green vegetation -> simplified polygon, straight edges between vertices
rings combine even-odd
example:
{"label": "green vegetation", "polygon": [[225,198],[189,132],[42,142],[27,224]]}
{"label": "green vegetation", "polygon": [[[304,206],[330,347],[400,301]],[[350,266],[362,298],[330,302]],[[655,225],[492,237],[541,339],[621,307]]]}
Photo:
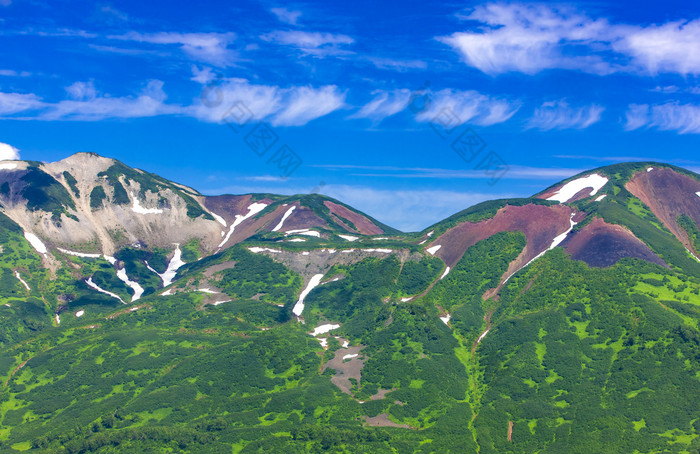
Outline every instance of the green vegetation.
{"label": "green vegetation", "polygon": [[101,185],[96,185],[93,189],[90,194],[90,206],[92,210],[95,210],[101,208],[107,198],[105,191]]}
{"label": "green vegetation", "polygon": [[683,214],[678,217],[677,221],[679,226],[686,231],[695,251],[700,250],[700,232],[696,223],[687,215]]}
{"label": "green vegetation", "polygon": [[77,181],[74,176],[67,171],[64,171],[63,174],[64,178],[75,195],[76,197],[80,197],[80,192],[77,186]]}

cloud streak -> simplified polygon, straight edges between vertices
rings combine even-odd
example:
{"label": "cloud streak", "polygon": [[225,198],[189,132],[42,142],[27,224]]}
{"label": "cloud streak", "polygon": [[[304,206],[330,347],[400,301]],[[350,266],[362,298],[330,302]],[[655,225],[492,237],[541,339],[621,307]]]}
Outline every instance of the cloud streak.
{"label": "cloud streak", "polygon": [[524,3],[489,3],[475,8],[460,18],[481,24],[470,31],[461,31],[435,38],[455,50],[466,64],[490,75],[517,72],[531,75],[549,69],[567,69],[603,75],[621,71],[642,74],[672,73],[683,74],[700,74],[700,19],[669,22],[664,24],[643,26],[611,23],[606,18],[593,18],[571,7]]}
{"label": "cloud streak", "polygon": [[675,131],[681,134],[700,134],[700,105],[688,104],[681,104],[678,102],[670,102],[658,105],[634,104],[629,105],[626,114],[625,130],[636,130],[644,127],[657,129],[667,131]]}
{"label": "cloud streak", "polygon": [[604,110],[603,107],[593,104],[581,107],[572,107],[564,99],[559,101],[547,102],[543,103],[540,107],[536,108],[534,114],[527,124],[527,128],[535,128],[544,131],[555,129],[584,129],[600,121]]}

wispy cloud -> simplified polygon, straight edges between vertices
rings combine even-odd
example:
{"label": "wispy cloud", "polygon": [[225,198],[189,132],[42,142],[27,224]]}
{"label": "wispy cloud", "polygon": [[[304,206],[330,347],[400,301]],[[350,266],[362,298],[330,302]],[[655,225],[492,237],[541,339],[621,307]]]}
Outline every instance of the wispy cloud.
{"label": "wispy cloud", "polygon": [[610,23],[606,18],[594,18],[569,6],[554,6],[546,4],[518,3],[490,3],[475,8],[460,18],[480,23],[481,27],[436,38],[456,50],[465,63],[486,73],[494,75],[509,72],[532,74],[549,69],[566,69],[604,75],[619,71],[653,74],[661,73],[700,74],[700,50],[697,45],[700,40],[700,19],[678,21],[646,26]]}
{"label": "wispy cloud", "polygon": [[280,7],[279,7],[269,9],[276,16],[278,20],[284,23],[291,25],[297,25],[297,21],[301,16],[303,12],[296,10],[291,10],[287,8]]}
{"label": "wispy cloud", "polygon": [[17,113],[40,108],[43,104],[40,98],[33,94],[9,93],[4,93],[0,92],[0,115],[11,115]]}
{"label": "wispy cloud", "polygon": [[307,54],[317,56],[338,55],[352,53],[340,47],[352,44],[356,41],[352,37],[342,34],[338,34],[315,32],[310,32],[295,30],[289,30],[287,31],[274,31],[261,36],[264,41],[273,42],[277,44],[294,47]]}
{"label": "wispy cloud", "polygon": [[605,20],[593,20],[568,7],[552,7],[544,5],[509,3],[493,3],[476,7],[471,13],[461,17],[466,20],[481,22],[484,26],[480,31],[457,32],[449,36],[438,37],[437,39],[455,49],[466,63],[488,74],[498,74],[513,71],[529,74],[534,74],[545,69],[557,68],[576,69],[599,74],[609,73],[612,67],[600,57],[587,52],[577,55],[574,51],[576,47],[589,45],[597,41],[609,26]]}
{"label": "wispy cloud", "polygon": [[132,31],[122,35],[110,35],[109,39],[151,44],[176,46],[189,57],[195,60],[219,66],[229,66],[237,59],[237,53],[228,47],[237,39],[235,33],[180,33],[176,32],[144,33]]}
{"label": "wispy cloud", "polygon": [[255,85],[244,79],[228,79],[217,88],[220,92],[222,102],[219,106],[211,107],[204,105],[198,105],[188,109],[188,113],[200,119],[207,121],[220,122],[233,103],[241,102],[255,119],[266,119],[274,125],[287,126],[301,126],[312,120],[326,115],[344,106],[346,93],[334,85],[330,85],[318,87],[302,86],[296,86],[285,88],[274,85]]}
{"label": "wispy cloud", "polygon": [[366,59],[371,62],[374,66],[380,69],[387,69],[402,72],[415,69],[426,69],[427,65],[426,61],[413,59],[411,60],[405,60],[381,57],[375,57],[371,56]]}
{"label": "wispy cloud", "polygon": [[[27,120],[58,121],[70,120],[77,121],[96,121],[117,118],[136,118],[178,113],[183,109],[178,106],[165,104],[166,95],[163,90],[163,82],[156,80],[150,81],[138,96],[116,97],[98,94],[92,82],[77,82],[66,88],[68,95],[72,98],[53,103],[46,102],[33,94],[0,93],[0,114],[7,118]],[[18,116],[11,114],[23,114]]]}
{"label": "wispy cloud", "polygon": [[351,116],[351,118],[367,118],[378,121],[402,111],[407,107],[411,97],[411,91],[407,89],[399,89],[391,91],[378,90],[371,93],[375,97],[358,111]]}
{"label": "wispy cloud", "polygon": [[555,129],[584,129],[600,121],[604,108],[600,106],[593,104],[581,107],[572,107],[564,99],[559,101],[547,102],[543,103],[540,107],[536,108],[534,114],[527,124],[527,128],[535,128],[545,131]]}
{"label": "wispy cloud", "polygon": [[6,69],[0,69],[0,76],[11,77],[28,77],[32,75],[33,74],[27,71],[18,71]]}
{"label": "wispy cloud", "polygon": [[513,102],[483,94],[472,90],[463,91],[447,89],[434,92],[425,92],[429,97],[428,107],[417,114],[416,119],[422,122],[434,122],[438,116],[444,114],[456,119],[458,124],[469,122],[484,126],[505,122],[516,113],[520,106],[519,102]]}
{"label": "wispy cloud", "polygon": [[626,113],[626,120],[625,129],[629,130],[633,130],[645,127],[653,127],[660,130],[675,131],[681,134],[700,134],[700,105],[688,104],[681,104],[677,102],[671,102],[659,105],[634,104],[630,105]]}
{"label": "wispy cloud", "polygon": [[[402,178],[413,179],[417,178],[438,179],[470,179],[479,180],[488,179],[491,177],[480,170],[411,167],[385,166],[343,165],[325,164],[323,165],[311,165],[311,167],[317,167],[330,170],[351,172],[353,176],[358,176],[384,178]],[[567,178],[587,170],[582,168],[561,168],[555,167],[549,168],[512,165],[504,176],[503,179],[539,179],[546,180]]]}

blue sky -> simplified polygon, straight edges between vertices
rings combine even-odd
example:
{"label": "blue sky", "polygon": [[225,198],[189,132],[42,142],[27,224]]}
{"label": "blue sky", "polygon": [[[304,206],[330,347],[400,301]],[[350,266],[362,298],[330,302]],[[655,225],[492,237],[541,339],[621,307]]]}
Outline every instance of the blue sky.
{"label": "blue sky", "polygon": [[186,184],[208,194],[257,192],[294,193],[320,192],[336,197],[399,229],[418,230],[481,200],[529,195],[582,170],[627,160],[658,160],[700,170],[700,6],[687,1],[539,3],[501,2],[289,2],[255,1],[217,2],[47,2],[39,0],[0,0],[0,157],[52,161],[79,151],[92,151]]}

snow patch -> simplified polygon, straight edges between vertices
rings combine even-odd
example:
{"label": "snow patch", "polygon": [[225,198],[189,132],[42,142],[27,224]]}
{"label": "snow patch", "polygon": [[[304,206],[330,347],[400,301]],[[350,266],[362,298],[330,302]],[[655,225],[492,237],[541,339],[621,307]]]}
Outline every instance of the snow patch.
{"label": "snow patch", "polygon": [[695,194],[700,197],[700,192],[696,192]]}
{"label": "snow patch", "polygon": [[654,169],[653,167],[649,167],[645,170],[648,172],[652,171]]}
{"label": "snow patch", "polygon": [[477,340],[477,344],[481,342],[483,340],[490,330],[491,329],[487,329],[481,334]]}
{"label": "snow patch", "polygon": [[450,267],[448,265],[440,278],[441,281],[444,277],[446,277],[450,271]]}
{"label": "snow patch", "polygon": [[137,197],[136,198],[132,192],[130,195],[133,201],[132,211],[139,214],[159,214],[163,213],[163,209],[151,208],[146,208],[140,205],[140,203]]}
{"label": "snow patch", "polygon": [[320,237],[320,233],[317,231],[312,230],[308,229],[297,229],[293,230],[290,230],[285,232],[284,231],[285,235],[296,234],[309,236]]}
{"label": "snow patch", "polygon": [[[214,217],[214,219],[225,227],[227,226],[227,224],[225,220],[220,216],[212,212],[209,213]],[[222,234],[223,236],[223,231]]]}
{"label": "snow patch", "polygon": [[451,316],[449,313],[442,317],[439,317],[442,322],[449,326],[448,323],[451,318]]}
{"label": "snow patch", "polygon": [[101,254],[95,254],[83,253],[67,250],[59,247],[58,250],[63,253],[66,254],[83,258],[97,258],[101,257]]}
{"label": "snow patch", "polygon": [[572,198],[580,191],[586,188],[593,188],[593,189],[589,196],[595,195],[609,180],[605,177],[598,174],[590,174],[590,175],[576,179],[567,183],[558,190],[554,195],[550,196],[547,200],[553,200],[562,203],[568,202]]}
{"label": "snow patch", "polygon": [[412,300],[414,298],[412,297],[404,297],[406,298],[401,298],[400,302],[408,302]]}
{"label": "snow patch", "polygon": [[543,256],[546,252],[553,249],[559,245],[560,243],[564,241],[573,228],[577,223],[573,221],[574,213],[572,213],[570,219],[570,226],[568,230],[560,235],[556,236],[548,248],[537,255],[523,266],[517,270],[512,274],[505,279],[503,283],[505,284],[514,274],[523,269],[539,258]]}
{"label": "snow patch", "polygon": [[212,303],[214,306],[217,306],[224,303],[232,301],[233,300],[225,300],[223,301],[219,301]]}
{"label": "snow patch", "polygon": [[351,242],[355,241],[359,239],[359,237],[349,235],[345,235],[339,234],[338,236],[343,239],[347,240],[347,241]]}
{"label": "snow patch", "polygon": [[146,262],[148,269],[158,275],[161,279],[163,283],[163,287],[166,287],[170,285],[174,279],[177,273],[177,270],[186,263],[181,259],[181,251],[178,243],[174,243],[176,246],[173,256],[168,265],[166,269],[163,273],[159,273],[154,269]]}
{"label": "snow patch", "polygon": [[278,224],[272,231],[274,232],[279,231],[282,227],[285,221],[292,213],[296,208],[296,206],[292,206],[291,208],[287,210]]}
{"label": "snow patch", "polygon": [[332,330],[339,328],[342,325],[338,324],[325,324],[319,326],[315,328],[313,332],[309,334],[315,337],[316,336],[327,333]]}
{"label": "snow patch", "polygon": [[426,235],[429,237],[430,237],[434,234],[434,230],[430,232]]}
{"label": "snow patch", "polygon": [[293,313],[297,316],[301,316],[304,308],[304,300],[309,293],[319,284],[324,274],[315,274],[311,279],[307,286],[302,292],[298,300],[293,309]]}
{"label": "snow patch", "polygon": [[58,313],[55,314],[55,319],[57,324],[60,325],[60,317]]}
{"label": "snow patch", "polygon": [[208,288],[201,288],[197,290],[197,291],[210,294],[216,294],[221,293],[212,290]]}
{"label": "snow patch", "polygon": [[169,296],[173,294],[172,291],[172,289],[169,289],[164,292],[160,294],[162,295],[160,296]]}
{"label": "snow patch", "polygon": [[384,237],[379,237],[375,238],[373,238],[371,239],[377,241],[382,240],[387,240],[390,238]]}
{"label": "snow patch", "polygon": [[111,264],[114,265],[116,262],[116,258],[111,256],[103,255],[103,258]]}
{"label": "snow patch", "polygon": [[607,195],[608,194],[604,194],[602,195],[601,195],[594,200],[597,202],[602,201]]}
{"label": "snow patch", "polygon": [[429,254],[434,255],[441,247],[441,245],[437,245],[432,247],[431,247],[426,250]]}
{"label": "snow patch", "polygon": [[80,317],[84,315],[85,311],[84,310],[80,310],[75,313],[75,317]]}
{"label": "snow patch", "polygon": [[374,252],[385,253],[389,253],[394,252],[390,249],[384,249],[378,248],[380,249],[362,249],[362,251],[367,252]]}
{"label": "snow patch", "polygon": [[121,280],[128,286],[134,290],[134,294],[131,300],[133,302],[139,299],[145,290],[136,282],[129,279],[126,272],[125,268],[117,270],[116,276]]}
{"label": "snow patch", "polygon": [[15,271],[14,274],[19,281],[23,284],[27,291],[30,291],[31,289],[25,280],[23,280],[18,271]]}
{"label": "snow patch", "polygon": [[30,243],[35,250],[41,254],[46,255],[47,249],[43,242],[35,235],[29,232],[24,232],[24,236]]}
{"label": "snow patch", "polygon": [[305,242],[308,240],[301,238],[292,238],[294,239],[287,240],[285,241],[292,242]]}
{"label": "snow patch", "polygon": [[256,247],[249,247],[248,250],[253,253],[267,252],[276,253],[281,253],[282,251],[280,250],[268,248]]}
{"label": "snow patch", "polygon": [[360,354],[348,354],[344,356],[343,355],[343,360],[351,359],[356,357]]}
{"label": "snow patch", "polygon": [[17,168],[19,166],[15,163],[0,163],[0,170],[12,170]]}
{"label": "snow patch", "polygon": [[250,218],[260,212],[269,205],[262,203],[256,203],[251,204],[248,208],[248,213],[244,216],[236,215],[233,223],[230,227],[224,239],[218,246],[220,248],[229,240],[235,229],[239,225],[246,220]]}
{"label": "snow patch", "polygon": [[302,252],[303,257],[304,256],[307,256],[311,254],[307,251],[306,251]]}
{"label": "snow patch", "polygon": [[92,287],[92,288],[101,293],[106,294],[121,301],[124,304],[126,304],[121,297],[111,292],[105,290],[101,288],[96,284],[92,281],[92,277],[90,277],[86,282],[88,286]]}

